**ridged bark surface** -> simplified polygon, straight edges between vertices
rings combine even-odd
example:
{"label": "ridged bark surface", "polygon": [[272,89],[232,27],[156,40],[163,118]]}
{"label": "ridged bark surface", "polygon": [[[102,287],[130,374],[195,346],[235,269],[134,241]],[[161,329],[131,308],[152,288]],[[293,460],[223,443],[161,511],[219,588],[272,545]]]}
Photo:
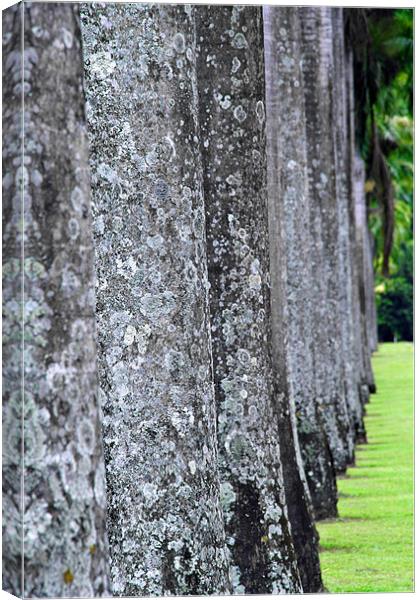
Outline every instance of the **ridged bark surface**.
{"label": "ridged bark surface", "polygon": [[104,414],[103,424],[108,498],[112,589],[114,595],[221,594],[229,589],[223,520],[220,505],[220,485],[217,469],[216,417],[212,379],[205,235],[205,221],[199,139],[195,53],[196,42],[193,8],[181,5],[118,4],[82,5],[82,15],[88,123],[90,136],[97,280],[100,384]]}
{"label": "ridged bark surface", "polygon": [[339,296],[338,224],[336,199],[334,138],[332,96],[332,36],[331,7],[308,7],[299,9],[302,30],[302,64],[305,102],[309,189],[311,209],[310,221],[312,240],[313,287],[314,301],[312,341],[315,360],[315,377],[319,405],[324,422],[336,471],[343,472],[353,457],[349,419],[343,382],[344,367],[340,349]]}
{"label": "ridged bark surface", "polygon": [[[305,112],[299,57],[300,49],[300,26],[296,8],[264,7],[264,20],[267,122],[268,196],[271,260],[271,292],[274,369],[279,406],[282,410],[281,431],[280,439],[288,509],[304,592],[317,592],[322,588],[318,554],[318,536],[312,519],[310,501],[305,486],[309,487],[316,515],[335,516],[337,499],[334,471],[323,426],[318,416],[313,378],[313,364],[310,343],[310,323],[308,318],[311,294],[309,239],[309,206],[306,155]],[[299,472],[300,450],[303,458],[304,472]]]}
{"label": "ridged bark surface", "polygon": [[289,593],[301,591],[285,501],[270,351],[271,338],[269,280],[269,257],[266,175],[263,33],[261,7],[197,7],[198,73],[206,214],[215,387],[217,400],[222,498],[230,557],[234,593]]}
{"label": "ridged bark surface", "polygon": [[[13,275],[18,271],[15,254],[9,262],[9,243],[23,244],[24,360],[24,398],[6,388],[4,442],[10,454],[6,455],[6,479],[19,457],[20,417],[24,419],[24,595],[47,597],[109,595],[105,528],[105,488],[97,389],[94,280],[87,142],[84,115],[79,21],[76,6],[71,4],[33,3],[10,11],[5,34],[6,82],[6,125],[4,187],[5,290],[10,305],[20,300],[14,297]],[[5,513],[9,554],[6,568],[19,559],[20,541],[8,522],[10,503],[6,500]],[[19,137],[17,115],[21,93],[24,97],[24,140],[23,155]],[[20,67],[19,49],[14,42],[21,27],[24,35],[23,71]],[[16,594],[16,580],[8,573],[6,586]],[[12,324],[12,337],[18,324]]]}

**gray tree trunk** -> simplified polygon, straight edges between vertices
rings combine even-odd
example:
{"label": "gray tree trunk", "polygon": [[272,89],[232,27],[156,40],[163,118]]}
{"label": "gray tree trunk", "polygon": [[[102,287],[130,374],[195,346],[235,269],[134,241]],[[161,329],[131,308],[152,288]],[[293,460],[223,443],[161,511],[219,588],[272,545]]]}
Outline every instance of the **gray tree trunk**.
{"label": "gray tree trunk", "polygon": [[356,148],[355,131],[354,81],[353,76],[353,57],[352,50],[348,48],[346,64],[347,97],[348,111],[349,152],[350,156],[347,167],[350,191],[349,198],[349,216],[352,265],[352,315],[354,339],[354,366],[358,381],[359,393],[359,427],[357,431],[357,439],[360,444],[367,441],[363,420],[364,406],[369,398],[369,388],[367,383],[365,353],[363,345],[361,303],[359,284],[359,265],[358,250],[356,238],[355,205],[355,152]]}
{"label": "gray tree trunk", "polygon": [[[3,445],[2,452],[2,577],[3,589],[17,596],[22,596],[22,575],[23,499],[22,495],[23,475],[22,431],[23,401],[23,347],[22,324],[23,318],[22,277],[23,273],[22,196],[23,189],[22,166],[22,108],[23,90],[21,81],[22,65],[22,41],[23,3],[4,10],[2,14],[3,43],[2,108],[3,145],[2,160],[3,177],[2,194],[2,392]],[[14,165],[15,159],[20,165]]]}
{"label": "gray tree trunk", "polygon": [[[274,366],[280,406],[286,407],[282,422],[281,451],[283,460],[288,507],[304,591],[319,591],[322,587],[317,550],[317,535],[305,497],[305,486],[307,478],[316,516],[336,516],[337,497],[334,471],[326,437],[316,406],[312,353],[310,345],[310,326],[308,305],[311,295],[309,240],[309,207],[306,153],[305,112],[300,65],[300,26],[296,8],[264,7],[267,122],[268,172],[268,195],[271,261],[271,288]],[[300,459],[301,448],[305,472],[299,476],[296,461]]]}
{"label": "gray tree trunk", "polygon": [[370,330],[371,324],[369,320],[369,300],[373,297],[374,291],[373,270],[370,263],[371,259],[369,234],[367,224],[366,198],[365,191],[365,167],[362,158],[355,151],[354,158],[354,198],[355,216],[356,244],[358,264],[358,274],[359,292],[361,312],[361,325],[363,356],[364,383],[368,386],[369,392],[375,392],[375,387],[374,378],[371,363]]}
{"label": "gray tree trunk", "polygon": [[303,73],[305,103],[309,186],[309,194],[311,206],[311,222],[314,308],[312,337],[318,398],[336,471],[343,473],[353,458],[351,434],[343,381],[343,366],[340,345],[340,333],[338,304],[339,294],[338,226],[335,181],[334,133],[332,99],[332,34],[331,9],[327,7],[309,7],[299,9],[302,29]]}
{"label": "gray tree trunk", "polygon": [[198,76],[207,227],[207,238],[215,386],[217,403],[222,497],[230,556],[234,593],[261,593],[300,592],[301,588],[285,501],[270,351],[269,249],[267,212],[263,36],[261,7],[196,7],[199,43]]}
{"label": "gray tree trunk", "polygon": [[369,229],[367,220],[366,223],[366,234],[365,245],[366,249],[365,256],[365,266],[367,286],[367,300],[368,304],[367,309],[367,318],[369,350],[372,353],[377,350],[378,343],[377,330],[377,319],[375,293],[375,278],[373,261],[374,251],[374,241],[372,233]]}
{"label": "gray tree trunk", "polygon": [[220,483],[217,470],[216,415],[212,380],[204,206],[200,155],[195,54],[196,46],[194,13],[190,6],[134,4],[82,5],[82,12],[88,124],[90,133],[97,277],[100,385],[104,412],[103,424],[108,498],[112,588],[115,595],[168,595],[227,593],[229,587],[224,528],[220,502]]}
{"label": "gray tree trunk", "polygon": [[[9,591],[31,597],[96,596],[109,595],[105,525],[105,488],[97,389],[94,280],[90,206],[90,187],[82,87],[82,67],[77,10],[73,4],[32,3],[8,9],[4,20],[5,94],[4,114],[5,134],[3,185],[4,250],[5,347],[6,376],[4,382],[5,503],[3,516],[6,522],[5,544],[7,549],[4,584]],[[20,556],[21,532],[16,526],[19,501],[14,470],[19,468],[22,445],[24,449],[23,507],[24,511],[24,557]],[[10,362],[23,360],[18,345],[20,311],[13,313],[20,300],[19,292],[24,304],[24,379],[20,390],[17,384],[18,368]],[[18,573],[12,572],[24,558],[24,588],[19,587]],[[24,102],[24,142],[22,146],[19,118],[22,95]],[[22,26],[24,39],[22,80],[19,40]],[[23,290],[15,279],[23,265]],[[20,432],[22,416],[24,441]]]}
{"label": "gray tree trunk", "polygon": [[[349,112],[350,168],[351,198],[352,208],[350,212],[351,222],[351,232],[353,248],[353,254],[355,258],[354,273],[356,314],[354,327],[358,337],[358,343],[360,374],[360,394],[362,405],[366,404],[369,399],[369,392],[375,392],[375,385],[371,361],[371,351],[369,347],[367,323],[367,303],[366,294],[370,294],[374,303],[374,291],[373,268],[370,282],[366,282],[366,254],[369,249],[366,245],[368,236],[365,191],[365,171],[364,164],[356,149],[354,84],[353,71],[353,58],[351,49],[348,54],[347,65],[348,98]],[[372,268],[372,257],[369,263]]]}
{"label": "gray tree trunk", "polygon": [[344,364],[344,377],[345,391],[351,427],[350,432],[352,438],[351,445],[353,449],[356,441],[364,431],[362,408],[359,395],[359,381],[358,372],[356,368],[357,358],[354,351],[355,343],[355,337],[353,313],[353,294],[352,263],[353,259],[350,230],[350,214],[351,206],[349,198],[351,192],[348,167],[351,159],[349,133],[346,75],[346,59],[344,35],[343,8],[333,8],[332,13],[334,62],[333,67],[333,97],[335,145],[336,151],[336,177],[338,228],[339,276],[339,308],[341,329],[340,336],[342,343],[341,352]]}

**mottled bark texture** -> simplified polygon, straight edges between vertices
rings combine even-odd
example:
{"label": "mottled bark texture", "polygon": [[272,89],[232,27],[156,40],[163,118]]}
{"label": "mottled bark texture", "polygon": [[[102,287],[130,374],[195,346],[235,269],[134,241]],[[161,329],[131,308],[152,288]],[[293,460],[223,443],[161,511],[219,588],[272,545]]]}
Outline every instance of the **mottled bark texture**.
{"label": "mottled bark texture", "polygon": [[337,493],[331,455],[316,401],[316,390],[313,371],[314,361],[311,347],[313,288],[311,267],[312,251],[309,226],[310,216],[307,169],[305,113],[300,60],[300,35],[297,9],[266,9],[265,27],[266,61],[269,208],[270,212],[272,280],[273,353],[281,390],[295,406],[299,442],[316,517],[336,516]]}
{"label": "mottled bark texture", "polygon": [[336,472],[344,472],[347,466],[353,459],[353,446],[343,380],[344,367],[341,346],[339,315],[339,285],[338,228],[334,140],[332,62],[332,36],[331,7],[308,7],[299,9],[302,35],[302,63],[305,103],[310,209],[310,223],[313,272],[312,276],[314,300],[312,340],[315,362],[315,377],[319,406],[327,434]]}
{"label": "mottled bark texture", "polygon": [[[4,32],[6,80],[4,171],[4,218],[6,311],[17,302],[14,278],[19,269],[19,259],[14,250],[23,243],[24,363],[24,398],[17,388],[5,389],[4,441],[8,450],[5,465],[6,475],[20,464],[20,416],[24,426],[24,596],[48,597],[108,595],[107,550],[105,530],[105,489],[97,390],[93,253],[90,211],[90,188],[82,90],[82,65],[77,10],[73,4],[33,3],[9,11]],[[18,532],[13,526],[6,534],[8,557],[6,570],[21,559]],[[19,102],[24,94],[24,146],[22,152],[18,128]],[[18,325],[6,319],[6,334],[13,343]],[[16,44],[21,26],[24,34],[23,67]],[[7,573],[6,586],[14,593],[18,592],[15,574]],[[9,510],[18,508],[7,500],[4,518],[9,519]]]}
{"label": "mottled bark texture", "polygon": [[[352,320],[354,339],[354,360],[353,367],[358,381],[360,412],[363,415],[365,405],[369,398],[369,387],[367,382],[365,352],[363,346],[361,302],[359,287],[359,265],[357,241],[356,237],[355,192],[356,185],[355,164],[356,157],[355,120],[354,80],[353,67],[353,53],[351,48],[347,48],[346,65],[348,120],[349,159],[347,165],[348,178],[350,187],[349,202],[349,217],[352,265],[351,275],[352,279]],[[365,430],[362,426],[356,437],[359,443],[365,443],[367,439]]]}
{"label": "mottled bark texture", "polygon": [[300,592],[301,588],[285,501],[270,351],[271,336],[270,319],[268,220],[267,215],[263,41],[262,12],[260,7],[196,7],[198,47],[198,78],[205,195],[214,373],[218,418],[219,459],[222,495],[234,593],[263,593]]}
{"label": "mottled bark texture", "polygon": [[[368,302],[367,311],[368,341],[368,346],[371,353],[377,350],[378,345],[377,320],[375,290],[374,257],[374,238],[372,233],[369,229],[367,219],[366,224],[366,239],[365,243],[366,249],[365,255],[366,271],[367,297]],[[374,381],[371,390],[372,392],[376,391],[376,387]]]}
{"label": "mottled bark texture", "polygon": [[108,522],[113,595],[213,594],[229,591],[226,548],[217,467],[216,413],[212,380],[204,206],[200,155],[195,54],[196,44],[193,8],[181,5],[115,4],[82,5],[82,15],[88,124],[90,136],[97,279],[97,319],[99,335],[99,376],[104,415],[103,422],[109,517]]}
{"label": "mottled bark texture", "polygon": [[[271,303],[273,338],[273,361],[279,408],[283,408],[280,441],[288,511],[304,592],[319,592],[322,588],[318,551],[318,536],[312,519],[310,499],[305,489],[308,483],[316,515],[335,516],[337,498],[334,471],[325,433],[317,411],[313,378],[313,365],[309,336],[308,302],[311,296],[309,241],[309,210],[306,155],[305,111],[299,59],[300,49],[300,26],[296,8],[264,7],[264,32],[266,80],[268,197],[271,264]],[[300,473],[299,468],[302,457],[305,470]]]}
{"label": "mottled bark texture", "polygon": [[22,559],[23,514],[22,499],[23,469],[22,438],[23,391],[22,386],[23,364],[22,358],[23,347],[22,324],[23,319],[22,278],[23,269],[22,202],[23,180],[22,175],[22,106],[23,88],[21,80],[22,68],[22,41],[23,5],[19,4],[4,10],[2,14],[3,45],[2,108],[3,145],[2,162],[3,177],[2,196],[2,384],[2,411],[3,434],[2,463],[2,588],[17,596],[22,596]]}
{"label": "mottled bark texture", "polygon": [[[369,400],[369,393],[375,391],[375,385],[371,363],[371,352],[369,348],[367,329],[367,305],[366,294],[369,294],[369,289],[365,286],[374,286],[373,275],[370,283],[366,282],[366,257],[365,234],[367,230],[366,202],[365,191],[365,168],[362,160],[358,153],[356,145],[355,122],[355,99],[353,67],[353,53],[349,48],[347,59],[347,91],[349,111],[349,132],[350,158],[349,162],[351,193],[350,197],[352,209],[350,212],[351,234],[354,262],[353,280],[354,284],[354,301],[355,313],[354,330],[357,335],[358,364],[360,381],[359,388],[361,402],[364,406]],[[372,288],[371,292],[373,297],[374,292]],[[365,435],[363,441],[367,441]]]}
{"label": "mottled bark texture", "polygon": [[357,356],[354,351],[355,345],[355,336],[353,314],[353,294],[352,263],[355,259],[351,242],[350,225],[350,212],[352,208],[349,198],[351,190],[350,174],[348,168],[351,160],[346,77],[346,57],[344,35],[343,8],[333,8],[332,13],[333,41],[333,101],[336,178],[337,210],[338,219],[339,285],[339,307],[341,350],[344,366],[344,377],[345,393],[350,421],[353,443],[363,438],[365,430],[363,422],[362,405],[360,401],[358,371],[356,367],[357,361]]}
{"label": "mottled bark texture", "polygon": [[369,303],[373,294],[373,270],[369,265],[372,258],[371,254],[370,241],[367,220],[366,200],[365,189],[365,167],[362,159],[355,151],[353,170],[353,185],[355,216],[356,242],[356,254],[358,262],[358,276],[359,292],[361,312],[361,323],[363,359],[364,382],[368,389],[371,393],[375,391],[375,386],[373,372],[371,364],[370,329],[371,323],[369,319]]}

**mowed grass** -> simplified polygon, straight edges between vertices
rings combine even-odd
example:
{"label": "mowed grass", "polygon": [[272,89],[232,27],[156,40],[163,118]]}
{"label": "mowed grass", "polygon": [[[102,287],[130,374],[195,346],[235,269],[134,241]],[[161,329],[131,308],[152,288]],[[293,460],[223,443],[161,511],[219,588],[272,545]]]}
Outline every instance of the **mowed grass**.
{"label": "mowed grass", "polygon": [[320,536],[321,562],[324,585],[331,592],[397,592],[414,591],[413,548],[413,423],[413,345],[409,343],[382,343],[372,359],[378,393],[371,396],[365,420],[369,444],[358,446],[356,454],[356,467],[348,469],[348,474],[338,481],[339,495],[339,519],[324,521],[317,524]]}

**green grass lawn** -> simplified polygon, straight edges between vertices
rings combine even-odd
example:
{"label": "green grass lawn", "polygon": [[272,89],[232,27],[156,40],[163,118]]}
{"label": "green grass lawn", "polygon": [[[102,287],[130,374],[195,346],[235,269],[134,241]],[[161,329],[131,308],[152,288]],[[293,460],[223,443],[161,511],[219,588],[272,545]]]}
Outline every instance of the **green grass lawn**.
{"label": "green grass lawn", "polygon": [[359,445],[356,453],[356,467],[348,469],[348,474],[338,481],[339,493],[339,518],[318,523],[320,538],[321,562],[324,584],[329,592],[394,592],[413,591],[413,408],[413,345],[409,343],[381,344],[373,359],[373,364],[378,392],[370,398],[365,422],[368,436],[368,445]]}

